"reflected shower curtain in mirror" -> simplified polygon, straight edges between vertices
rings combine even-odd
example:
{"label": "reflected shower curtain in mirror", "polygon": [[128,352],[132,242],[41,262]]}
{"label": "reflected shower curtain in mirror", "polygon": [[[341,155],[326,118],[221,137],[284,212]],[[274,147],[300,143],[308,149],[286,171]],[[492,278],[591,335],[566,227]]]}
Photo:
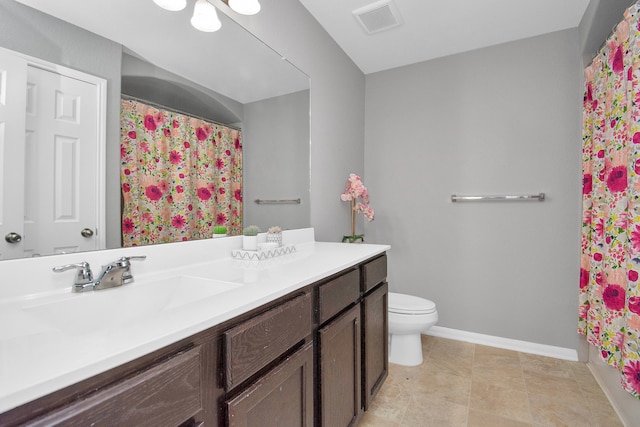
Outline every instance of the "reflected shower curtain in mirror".
{"label": "reflected shower curtain in mirror", "polygon": [[578,331],[586,336],[588,342],[597,346],[601,359],[620,370],[622,387],[636,397],[640,398],[640,117],[640,35],[638,15],[639,8],[637,4],[627,10],[623,20],[590,65],[585,70],[585,84],[583,114],[583,217]]}
{"label": "reflected shower curtain in mirror", "polygon": [[242,136],[239,130],[167,110],[162,110],[139,101],[123,99],[121,103],[121,192],[123,200],[122,219],[122,242],[124,247],[210,238],[215,225],[226,225],[230,235],[240,234],[242,222]]}

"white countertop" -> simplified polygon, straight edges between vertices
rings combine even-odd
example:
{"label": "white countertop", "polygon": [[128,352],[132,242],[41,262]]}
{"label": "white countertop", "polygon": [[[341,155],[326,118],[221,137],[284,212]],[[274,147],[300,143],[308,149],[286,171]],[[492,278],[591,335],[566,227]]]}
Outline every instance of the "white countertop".
{"label": "white countertop", "polygon": [[[50,272],[52,266],[84,260],[78,253],[60,257],[0,263],[0,413],[132,360],[211,327],[388,250],[388,245],[352,244],[313,242],[313,229],[285,233],[285,243],[296,244],[296,253],[260,261],[240,261],[231,258],[231,249],[239,249],[240,237],[149,247],[102,251],[85,255],[92,264],[125,255],[147,254],[147,261],[131,264],[135,282],[118,288],[75,294],[70,292],[73,272],[57,275]],[[153,284],[183,276],[210,279],[234,283],[232,290],[187,303],[147,318],[139,314],[145,307],[127,306],[127,296],[149,290],[152,296]],[[32,314],[30,308],[56,301],[84,298],[77,301],[95,304],[121,297],[123,301],[116,312],[95,314],[56,313],[57,323]],[[64,286],[61,281],[58,276],[64,276]],[[14,286],[20,287],[21,292],[16,292]],[[73,322],[77,327],[66,327]],[[46,274],[48,279],[36,276]],[[30,280],[41,281],[35,285]]]}

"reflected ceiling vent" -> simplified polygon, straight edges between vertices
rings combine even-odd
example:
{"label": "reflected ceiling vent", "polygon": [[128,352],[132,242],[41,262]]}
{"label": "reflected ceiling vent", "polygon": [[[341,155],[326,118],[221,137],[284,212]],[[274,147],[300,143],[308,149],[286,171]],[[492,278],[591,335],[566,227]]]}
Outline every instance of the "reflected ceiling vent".
{"label": "reflected ceiling vent", "polygon": [[387,30],[401,25],[402,21],[399,13],[394,3],[390,0],[381,0],[355,10],[352,12],[354,16],[368,34],[371,34]]}

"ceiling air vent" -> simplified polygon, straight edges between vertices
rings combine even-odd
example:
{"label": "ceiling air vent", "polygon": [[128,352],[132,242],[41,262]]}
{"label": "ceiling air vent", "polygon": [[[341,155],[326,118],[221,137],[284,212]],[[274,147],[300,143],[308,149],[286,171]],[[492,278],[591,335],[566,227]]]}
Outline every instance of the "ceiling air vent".
{"label": "ceiling air vent", "polygon": [[354,16],[368,34],[371,34],[390,29],[399,26],[402,22],[401,18],[395,5],[391,0],[381,0],[355,10],[352,12]]}

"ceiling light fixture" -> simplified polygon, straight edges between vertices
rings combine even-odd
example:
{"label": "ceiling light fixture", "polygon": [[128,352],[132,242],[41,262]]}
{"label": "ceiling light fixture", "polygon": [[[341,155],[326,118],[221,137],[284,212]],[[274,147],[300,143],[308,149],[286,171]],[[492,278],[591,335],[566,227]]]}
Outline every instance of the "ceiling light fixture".
{"label": "ceiling light fixture", "polygon": [[261,6],[258,0],[228,0],[228,4],[230,8],[238,13],[245,15],[252,15],[256,14],[261,10]]}
{"label": "ceiling light fixture", "polygon": [[155,4],[156,4],[160,7],[166,10],[173,11],[178,11],[182,10],[186,7],[187,1],[185,0],[153,0]]}
{"label": "ceiling light fixture", "polygon": [[190,22],[191,22],[192,26],[201,31],[206,32],[213,32],[219,30],[222,25],[217,15],[216,8],[206,0],[197,0],[194,8],[194,12]]}
{"label": "ceiling light fixture", "polygon": [[[193,16],[190,21],[193,27],[204,32],[213,32],[219,30],[222,25],[217,13],[216,8],[207,0],[196,0]],[[258,0],[221,0],[233,10],[238,13],[246,15],[252,15],[256,14],[261,10],[261,6]],[[182,11],[186,6],[188,0],[152,0],[155,4],[166,10],[173,11]]]}

